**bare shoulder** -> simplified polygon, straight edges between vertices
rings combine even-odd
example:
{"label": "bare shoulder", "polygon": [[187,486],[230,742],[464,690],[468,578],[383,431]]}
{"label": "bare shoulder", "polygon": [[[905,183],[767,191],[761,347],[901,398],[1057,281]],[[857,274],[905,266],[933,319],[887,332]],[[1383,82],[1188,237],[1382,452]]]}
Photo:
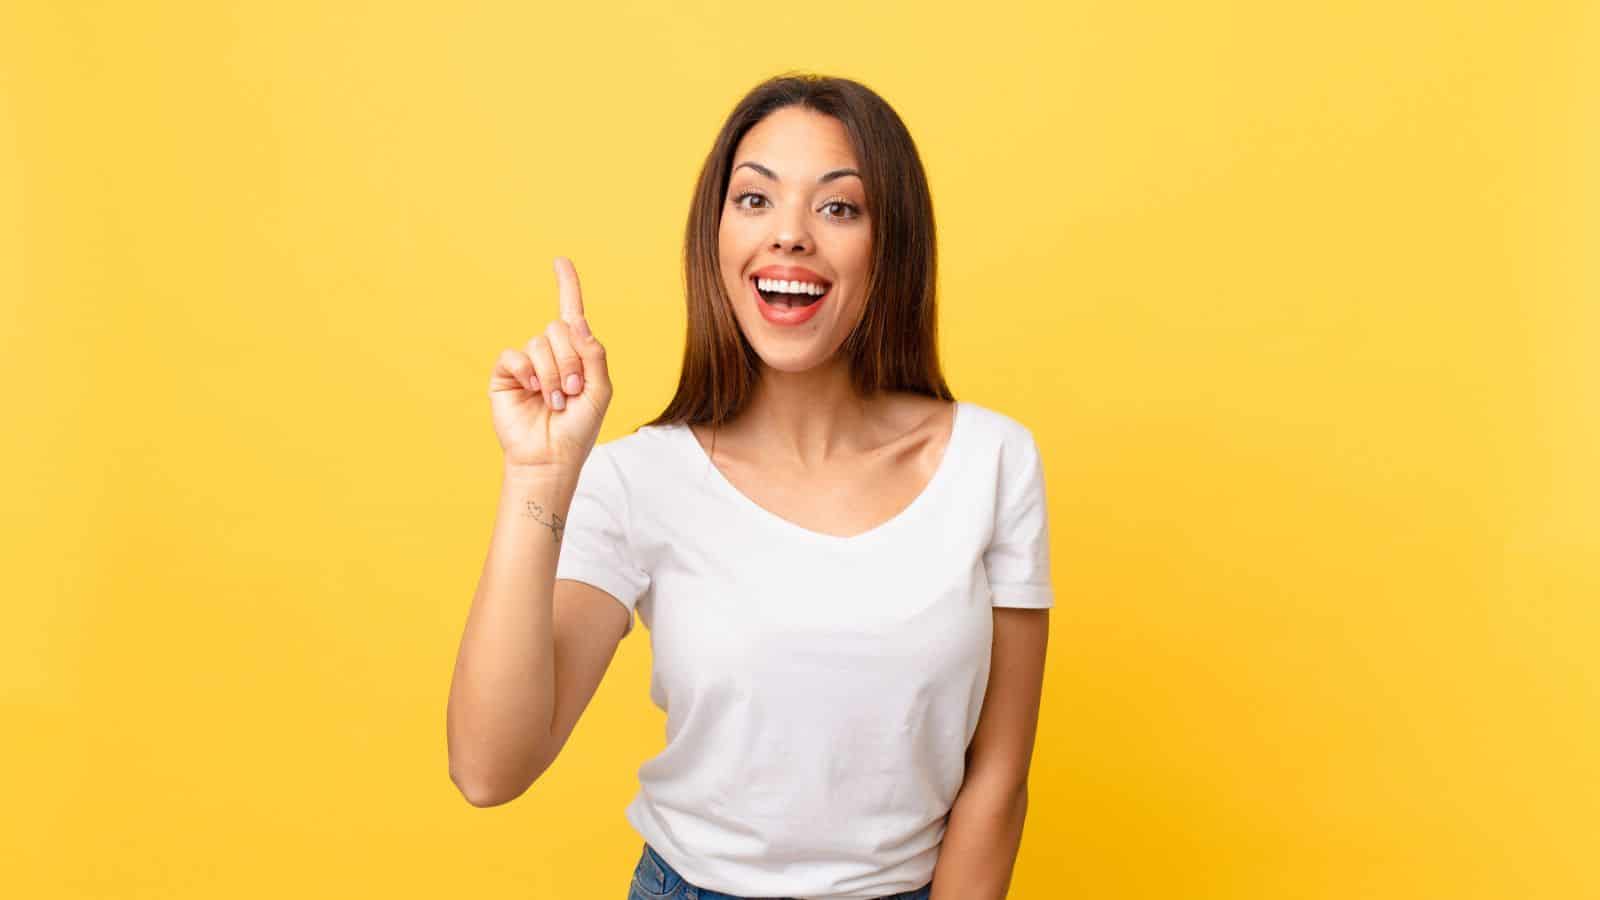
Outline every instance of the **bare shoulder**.
{"label": "bare shoulder", "polygon": [[937,432],[944,426],[948,426],[954,415],[955,402],[915,393],[898,391],[885,393],[881,399],[885,410],[884,418],[894,424],[896,430],[902,433],[924,428]]}
{"label": "bare shoulder", "polygon": [[956,402],[929,396],[904,392],[888,392],[883,396],[880,420],[883,424],[884,433],[881,437],[887,445],[897,446],[904,450],[916,448],[936,459],[952,433]]}

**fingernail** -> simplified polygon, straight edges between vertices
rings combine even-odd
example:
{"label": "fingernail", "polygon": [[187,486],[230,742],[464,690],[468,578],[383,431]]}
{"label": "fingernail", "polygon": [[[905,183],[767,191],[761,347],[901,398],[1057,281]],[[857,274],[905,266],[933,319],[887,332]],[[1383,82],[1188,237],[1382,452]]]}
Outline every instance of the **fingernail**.
{"label": "fingernail", "polygon": [[567,376],[565,383],[567,393],[575,395],[581,392],[582,382],[580,375],[573,373]]}
{"label": "fingernail", "polygon": [[565,405],[565,399],[563,394],[559,391],[549,393],[550,401],[552,408],[559,410],[563,410]]}
{"label": "fingernail", "polygon": [[530,375],[528,380],[529,384],[529,389],[534,392],[539,391],[539,382],[536,376],[532,376]]}
{"label": "fingernail", "polygon": [[579,317],[574,326],[579,335],[585,338],[591,338],[592,334],[586,320],[586,317]]}

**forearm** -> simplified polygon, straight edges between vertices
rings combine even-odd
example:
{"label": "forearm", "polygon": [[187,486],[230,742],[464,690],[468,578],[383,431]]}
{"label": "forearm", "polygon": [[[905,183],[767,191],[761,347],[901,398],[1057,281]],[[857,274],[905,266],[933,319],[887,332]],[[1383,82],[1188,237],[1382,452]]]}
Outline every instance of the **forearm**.
{"label": "forearm", "polygon": [[997,799],[991,794],[968,790],[959,793],[949,816],[933,878],[930,900],[1005,900],[1022,836],[1027,804],[1026,789],[1012,797]]}
{"label": "forearm", "polygon": [[450,776],[472,803],[483,805],[501,802],[525,789],[538,774],[539,759],[549,735],[555,700],[552,604],[561,533],[576,485],[576,476],[554,473],[537,476],[510,469],[504,473],[491,543],[467,619],[452,680],[447,713]]}

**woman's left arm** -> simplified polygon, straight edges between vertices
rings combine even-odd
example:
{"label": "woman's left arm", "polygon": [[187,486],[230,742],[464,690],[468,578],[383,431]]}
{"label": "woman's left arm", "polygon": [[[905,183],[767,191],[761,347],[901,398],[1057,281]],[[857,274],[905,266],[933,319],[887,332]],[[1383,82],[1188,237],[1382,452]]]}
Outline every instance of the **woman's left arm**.
{"label": "woman's left arm", "polygon": [[990,673],[979,721],[968,752],[964,780],[951,809],[934,873],[930,900],[1005,900],[1020,843],[1027,805],[1027,782],[1041,699],[1048,630],[1049,610],[998,606],[993,608],[994,628]]}

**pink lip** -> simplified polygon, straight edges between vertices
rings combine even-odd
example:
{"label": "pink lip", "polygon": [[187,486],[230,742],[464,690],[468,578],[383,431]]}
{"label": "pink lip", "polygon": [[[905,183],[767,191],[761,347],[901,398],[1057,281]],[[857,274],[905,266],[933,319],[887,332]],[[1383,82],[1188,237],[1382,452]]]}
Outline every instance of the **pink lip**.
{"label": "pink lip", "polygon": [[[768,304],[757,289],[757,277],[769,277],[765,273],[769,270],[765,269],[749,278],[746,282],[761,314],[765,320],[775,325],[790,326],[800,325],[812,318],[823,304],[831,295],[831,283],[823,294],[817,297],[814,302],[806,306],[786,309]],[[777,274],[770,277],[782,277]],[[806,280],[800,278],[794,280]]]}
{"label": "pink lip", "polygon": [[772,279],[795,280],[831,286],[831,281],[804,267],[792,266],[769,265],[751,273],[753,277]]}

